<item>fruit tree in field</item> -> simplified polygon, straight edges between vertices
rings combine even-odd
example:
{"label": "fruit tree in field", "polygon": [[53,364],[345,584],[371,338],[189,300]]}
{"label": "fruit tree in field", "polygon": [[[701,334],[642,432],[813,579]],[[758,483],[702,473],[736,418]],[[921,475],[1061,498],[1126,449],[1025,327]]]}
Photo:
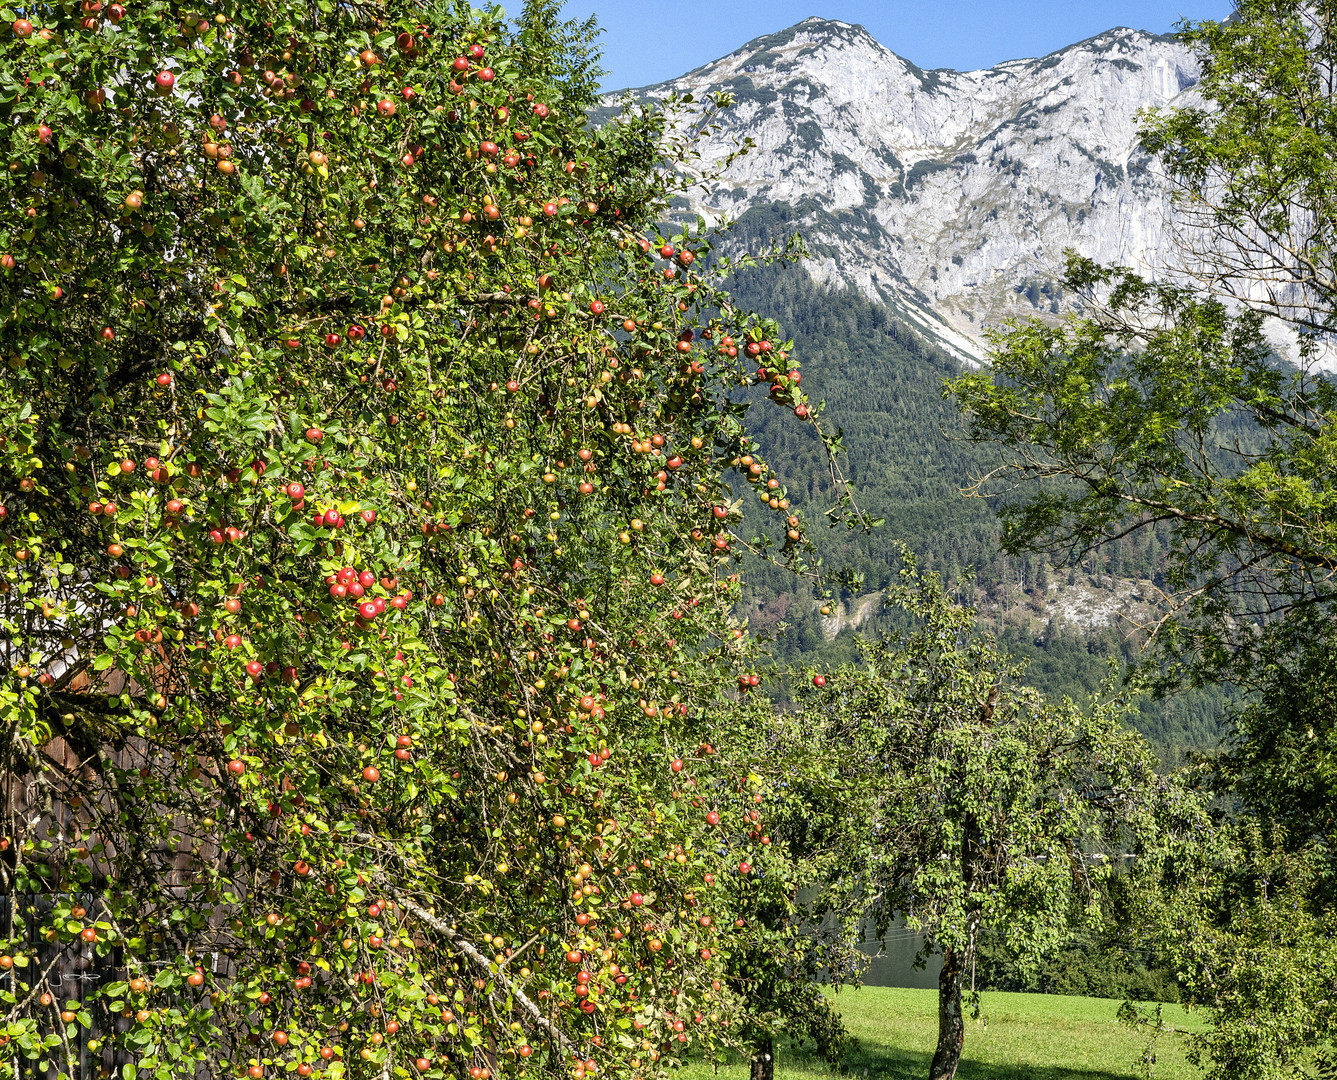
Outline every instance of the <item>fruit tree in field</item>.
{"label": "fruit tree in field", "polygon": [[[750,454],[728,395],[769,353],[786,360],[775,329],[738,314],[712,275],[703,237],[655,235],[668,203],[660,113],[629,115],[595,133],[583,121],[594,83],[585,29],[555,22],[552,3],[533,3],[515,23],[447,3],[84,3],[7,8],[0,50],[0,638],[0,715],[6,728],[0,888],[10,906],[0,947],[0,1054],[74,1075],[379,1076],[646,1075],[691,1045],[740,1030],[724,979],[723,881],[743,871],[684,792],[730,773],[707,730],[708,707],[747,670],[746,638],[732,620],[730,468],[765,489],[791,553],[804,543],[773,470]],[[812,423],[796,388],[782,402]]]}

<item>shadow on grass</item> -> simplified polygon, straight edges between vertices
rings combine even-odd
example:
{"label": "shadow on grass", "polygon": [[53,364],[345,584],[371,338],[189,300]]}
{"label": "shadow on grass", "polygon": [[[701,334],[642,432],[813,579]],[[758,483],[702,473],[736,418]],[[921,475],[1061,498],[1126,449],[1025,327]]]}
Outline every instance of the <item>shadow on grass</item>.
{"label": "shadow on grass", "polygon": [[[852,1080],[926,1080],[933,1053],[873,1043],[863,1040],[859,1050],[848,1057],[849,1071],[844,1075]],[[972,1060],[968,1039],[965,1052],[957,1072],[957,1080],[1129,1080],[1130,1073],[1019,1063],[1012,1065]],[[842,1074],[816,1056],[800,1048],[782,1047],[777,1057],[777,1074],[793,1070],[834,1079]]]}

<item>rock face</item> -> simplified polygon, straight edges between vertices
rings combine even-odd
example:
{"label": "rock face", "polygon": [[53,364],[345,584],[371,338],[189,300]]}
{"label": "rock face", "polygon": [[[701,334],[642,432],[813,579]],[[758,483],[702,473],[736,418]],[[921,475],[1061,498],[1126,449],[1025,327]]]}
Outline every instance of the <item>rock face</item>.
{"label": "rock face", "polygon": [[820,280],[850,284],[890,304],[927,336],[967,360],[982,356],[984,329],[1006,316],[1063,310],[1063,298],[1055,280],[1066,247],[1105,261],[1149,269],[1166,263],[1168,190],[1153,161],[1139,150],[1136,129],[1139,109],[1183,103],[1199,78],[1194,56],[1170,38],[1117,28],[1043,58],[1011,61],[984,71],[922,70],[879,44],[860,26],[812,17],[670,82],[632,92],[639,97],[661,98],[671,92],[731,91],[736,101],[719,132],[702,143],[702,161],[720,160],[735,141],[748,135],[756,148],[730,166],[721,185],[691,197],[689,210],[706,216],[781,221],[802,231],[814,256],[808,270]]}

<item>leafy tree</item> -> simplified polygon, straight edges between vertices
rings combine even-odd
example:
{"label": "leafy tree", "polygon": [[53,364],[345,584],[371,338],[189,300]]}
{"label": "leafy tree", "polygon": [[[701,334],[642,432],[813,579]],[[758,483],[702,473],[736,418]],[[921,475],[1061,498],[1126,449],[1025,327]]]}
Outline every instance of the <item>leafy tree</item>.
{"label": "leafy tree", "polygon": [[[738,451],[745,433],[728,395],[745,358],[780,337],[727,302],[700,234],[644,237],[666,215],[674,159],[690,153],[690,133],[665,149],[665,113],[633,112],[595,132],[584,122],[594,83],[590,27],[559,23],[551,0],[530,4],[516,26],[461,3],[147,2],[27,5],[5,11],[10,30],[0,49],[0,272],[3,285],[0,469],[5,809],[0,1059],[75,1074],[82,1056],[120,1075],[378,1076],[641,1075],[662,1068],[689,1040],[729,1038],[738,1004],[723,987],[727,868],[709,824],[681,801],[681,778],[735,777],[740,765],[712,745],[710,710],[751,652],[735,619],[727,468],[764,484],[770,467]],[[780,509],[788,556],[804,543]],[[803,395],[789,386],[775,398],[801,410]],[[89,976],[73,1001],[66,974]]]}
{"label": "leafy tree", "polygon": [[[1329,172],[1333,154],[1334,5],[1286,0],[1242,0],[1231,22],[1188,24],[1182,36],[1202,60],[1205,107],[1151,113],[1142,136],[1176,183],[1185,277],[1170,285],[1072,257],[1066,284],[1082,292],[1086,313],[1057,326],[1019,325],[996,338],[993,371],[969,374],[951,384],[979,442],[996,443],[1002,459],[979,489],[991,493],[1038,481],[1004,510],[1004,545],[1013,552],[1044,551],[1072,558],[1155,526],[1171,534],[1165,610],[1154,636],[1165,684],[1229,682],[1240,690],[1228,747],[1207,781],[1244,814],[1221,821],[1219,840],[1183,857],[1165,883],[1160,923],[1177,951],[1187,1000],[1211,1007],[1214,1027],[1198,1044],[1216,1076],[1280,1077],[1333,1051],[1330,946],[1335,876],[1331,773],[1336,535],[1333,530],[1337,388],[1322,367],[1334,327],[1334,241],[1337,225]],[[1298,367],[1276,359],[1263,332],[1270,316],[1299,343]]]}
{"label": "leafy tree", "polygon": [[976,630],[973,611],[953,602],[935,574],[920,572],[906,551],[906,570],[888,598],[914,620],[912,628],[866,650],[862,662],[840,668],[804,706],[804,716],[832,745],[850,748],[841,763],[861,782],[865,800],[851,814],[861,824],[862,857],[854,866],[880,933],[899,915],[924,935],[923,953],[941,952],[938,1043],[930,1069],[931,1080],[948,1080],[955,1075],[965,1038],[963,1003],[982,932],[1024,969],[1061,945],[1080,927],[1098,925],[1112,867],[1110,853],[1158,843],[1155,813],[1160,796],[1154,757],[1140,735],[1123,725],[1126,701],[1108,697],[1085,710],[1066,699],[1056,704],[1017,682],[1020,666],[1003,654],[991,636]]}

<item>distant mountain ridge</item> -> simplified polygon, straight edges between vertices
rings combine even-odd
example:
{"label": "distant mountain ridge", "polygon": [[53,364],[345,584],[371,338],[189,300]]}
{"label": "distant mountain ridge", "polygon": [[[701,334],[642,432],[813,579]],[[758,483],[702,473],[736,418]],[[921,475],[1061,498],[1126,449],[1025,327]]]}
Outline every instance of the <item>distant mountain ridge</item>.
{"label": "distant mountain ridge", "polygon": [[820,282],[851,285],[887,303],[926,337],[963,360],[983,356],[984,329],[1008,316],[1064,309],[1055,279],[1067,246],[1108,263],[1160,267],[1172,256],[1167,225],[1168,186],[1137,143],[1137,110],[1187,102],[1200,75],[1195,57],[1171,38],[1119,27],[1039,59],[1013,60],[982,71],[924,70],[882,46],[860,26],[812,17],[786,30],[766,35],[677,79],[631,92],[652,99],[678,92],[732,91],[736,102],[721,130],[702,145],[703,161],[718,160],[741,136],[751,136],[756,149],[731,165],[721,186],[692,196],[684,210],[713,219],[780,215],[804,233],[814,257],[807,269]]}

